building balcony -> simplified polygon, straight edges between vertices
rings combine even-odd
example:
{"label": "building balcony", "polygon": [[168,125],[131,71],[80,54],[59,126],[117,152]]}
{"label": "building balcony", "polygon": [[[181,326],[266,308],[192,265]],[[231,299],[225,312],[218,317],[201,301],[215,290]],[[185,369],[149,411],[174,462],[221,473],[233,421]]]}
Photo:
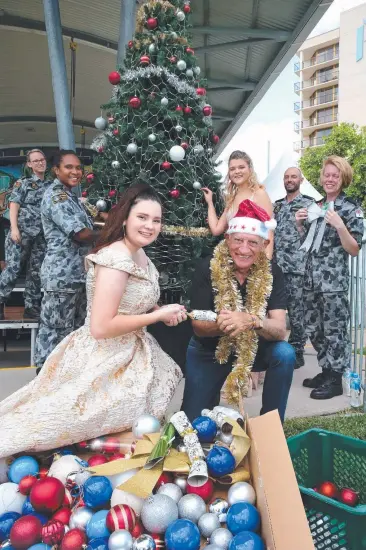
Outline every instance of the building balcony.
{"label": "building balcony", "polygon": [[300,121],[294,122],[294,131],[299,133],[301,129],[304,137],[315,129],[320,129],[330,127],[336,124],[338,119],[338,114],[328,114],[323,116],[316,116]]}
{"label": "building balcony", "polygon": [[310,76],[309,71],[317,70],[332,65],[339,60],[339,52],[325,52],[316,55],[310,59],[306,60],[302,62],[299,61],[294,63],[294,72],[299,76],[301,71],[305,71],[306,74],[303,73],[303,78],[307,78]]}
{"label": "building balcony", "polygon": [[294,151],[297,152],[301,151],[309,147],[314,147],[324,145],[324,140],[326,136],[322,136],[324,137],[316,137],[308,139],[306,139],[296,142],[294,142],[293,147]]}
{"label": "building balcony", "polygon": [[298,113],[301,111],[303,112],[303,116],[305,115],[309,115],[316,110],[317,110],[319,106],[322,108],[325,106],[330,107],[338,104],[338,94],[334,94],[330,93],[320,98],[310,98],[306,100],[302,101],[294,102],[294,111]]}
{"label": "building balcony", "polygon": [[315,77],[310,79],[297,82],[294,83],[294,91],[299,94],[301,91],[305,90],[309,92],[312,92],[328,83],[337,84],[339,75],[339,70],[337,69],[328,73],[320,74],[316,75]]}

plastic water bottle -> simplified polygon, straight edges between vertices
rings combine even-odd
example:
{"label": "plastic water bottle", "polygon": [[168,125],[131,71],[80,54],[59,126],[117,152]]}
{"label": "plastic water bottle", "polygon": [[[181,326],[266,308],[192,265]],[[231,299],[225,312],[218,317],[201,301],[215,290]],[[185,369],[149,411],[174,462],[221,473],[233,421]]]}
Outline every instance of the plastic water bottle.
{"label": "plastic water bottle", "polygon": [[350,394],[351,392],[350,401],[350,406],[353,407],[358,407],[362,405],[361,398],[361,382],[360,378],[358,374],[354,372],[351,373]]}
{"label": "plastic water bottle", "polygon": [[350,384],[351,386],[351,373],[352,375],[351,369],[347,368],[344,372],[343,374],[342,381],[343,393],[348,397],[352,396],[351,395]]}

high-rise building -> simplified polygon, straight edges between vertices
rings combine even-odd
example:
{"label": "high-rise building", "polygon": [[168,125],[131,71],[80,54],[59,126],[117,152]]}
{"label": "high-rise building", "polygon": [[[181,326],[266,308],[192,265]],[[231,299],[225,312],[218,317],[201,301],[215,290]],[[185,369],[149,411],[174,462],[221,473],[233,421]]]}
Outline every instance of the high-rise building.
{"label": "high-rise building", "polygon": [[323,144],[325,136],[329,134],[334,126],[340,122],[356,123],[360,126],[366,125],[366,3],[341,13],[339,28],[308,39],[297,52],[299,59],[295,64],[295,72],[301,79],[293,85],[296,92],[299,96],[299,101],[295,102],[294,109],[299,116],[299,120],[294,123],[294,128],[300,139],[294,143],[294,150],[301,154],[307,147],[312,147]]}

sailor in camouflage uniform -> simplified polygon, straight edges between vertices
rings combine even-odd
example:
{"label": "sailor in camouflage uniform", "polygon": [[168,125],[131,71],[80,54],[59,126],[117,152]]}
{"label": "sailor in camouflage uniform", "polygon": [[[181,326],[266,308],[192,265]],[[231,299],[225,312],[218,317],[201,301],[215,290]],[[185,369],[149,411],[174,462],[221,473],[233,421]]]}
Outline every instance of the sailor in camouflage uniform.
{"label": "sailor in camouflage uniform", "polygon": [[60,151],[54,161],[54,171],[57,177],[45,193],[41,206],[43,228],[47,245],[47,250],[41,271],[41,277],[44,294],[42,302],[40,325],[36,340],[35,359],[36,366],[41,367],[48,356],[60,341],[71,332],[83,324],[86,312],[85,275],[84,259],[97,235],[93,228],[92,221],[82,203],[71,190],[80,183],[83,173],[80,161],[73,151]]}
{"label": "sailor in camouflage uniform", "polygon": [[303,386],[313,389],[309,397],[316,399],[328,399],[342,394],[342,374],[345,369],[350,367],[351,357],[351,345],[349,337],[349,304],[348,297],[349,275],[349,255],[357,256],[361,246],[364,229],[363,212],[357,204],[342,192],[352,182],[352,169],[345,159],[334,155],[324,160],[321,176],[321,182],[326,195],[324,199],[306,209],[300,209],[296,214],[296,222],[300,232],[307,235],[301,247],[309,251],[305,273],[304,295],[305,301],[305,325],[313,346],[317,353],[318,363],[323,371],[313,378],[304,379]]}
{"label": "sailor in camouflage uniform", "polygon": [[284,185],[286,192],[286,197],[275,202],[274,207],[274,216],[277,222],[274,244],[274,258],[284,274],[287,297],[287,308],[291,330],[288,342],[294,347],[296,354],[296,360],[295,369],[304,365],[304,349],[306,341],[304,322],[303,290],[306,252],[299,250],[301,243],[301,239],[295,224],[295,214],[298,209],[308,207],[314,200],[310,197],[300,194],[300,187],[303,177],[299,168],[291,167],[284,172]]}
{"label": "sailor in camouflage uniform", "polygon": [[0,319],[4,319],[4,304],[11,293],[24,266],[26,266],[26,277],[24,295],[25,308],[24,316],[30,318],[38,318],[42,299],[41,293],[40,270],[45,253],[45,241],[42,228],[41,217],[41,203],[45,191],[51,183],[51,180],[44,180],[46,168],[46,158],[41,150],[35,149],[27,153],[27,165],[33,172],[33,176],[23,178],[15,182],[9,199],[10,207],[10,220],[11,226],[5,242],[5,254],[6,266],[0,276]]}

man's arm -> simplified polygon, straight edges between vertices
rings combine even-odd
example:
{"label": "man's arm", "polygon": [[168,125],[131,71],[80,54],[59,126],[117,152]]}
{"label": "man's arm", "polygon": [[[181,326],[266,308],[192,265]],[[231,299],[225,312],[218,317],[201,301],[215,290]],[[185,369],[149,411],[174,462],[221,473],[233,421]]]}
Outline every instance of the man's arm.
{"label": "man's arm", "polygon": [[[285,310],[279,309],[275,310],[269,310],[267,317],[263,321],[263,328],[256,329],[256,331],[260,336],[269,341],[281,341],[285,339],[286,333],[286,314]],[[256,324],[259,327],[259,317]]]}
{"label": "man's arm", "polygon": [[88,228],[85,228],[80,231],[74,234],[73,237],[74,240],[80,243],[94,243],[100,234],[100,232],[98,231],[94,231]]}
{"label": "man's arm", "polygon": [[221,336],[225,333],[220,330],[218,326],[217,322],[203,321],[192,320],[192,327],[194,332],[196,336],[201,337],[216,337]]}

